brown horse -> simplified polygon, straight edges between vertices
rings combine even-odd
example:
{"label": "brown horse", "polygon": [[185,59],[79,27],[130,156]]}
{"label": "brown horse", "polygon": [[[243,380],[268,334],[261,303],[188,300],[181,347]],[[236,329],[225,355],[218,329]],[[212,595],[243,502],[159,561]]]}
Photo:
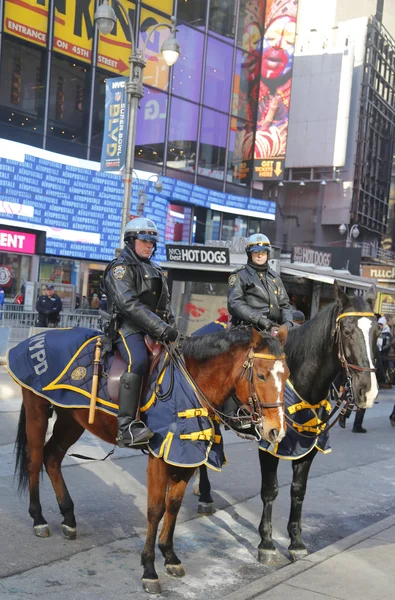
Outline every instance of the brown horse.
{"label": "brown horse", "polygon": [[[209,414],[214,414],[231,394],[235,394],[241,405],[254,414],[259,432],[263,438],[272,442],[279,442],[285,434],[285,426],[283,398],[285,382],[289,373],[282,350],[287,336],[286,327],[281,327],[277,338],[246,328],[223,330],[214,334],[186,339],[183,346],[183,354],[187,369],[201,392],[201,403],[208,408]],[[63,519],[62,528],[64,535],[69,539],[75,539],[77,530],[73,503],[62,475],[61,464],[66,452],[80,437],[85,429],[107,442],[115,444],[117,429],[116,419],[111,415],[97,410],[94,424],[88,424],[88,408],[55,408],[57,417],[51,438],[45,443],[49,414],[49,401],[32,390],[22,387],[23,403],[20,415],[16,444],[17,453],[16,472],[19,476],[19,489],[29,486],[30,496],[29,513],[33,520],[34,534],[40,537],[49,537],[49,527],[42,513],[39,491],[39,477],[43,464],[52,483]],[[164,521],[159,540],[159,547],[164,557],[167,571],[174,576],[183,576],[185,572],[173,549],[173,536],[177,517],[188,481],[194,472],[194,468],[176,467],[150,455],[148,463],[148,507],[147,514],[148,526],[146,542],[142,555],[144,590],[153,593],[160,593],[160,586],[155,568],[155,545],[158,527],[163,515]]]}

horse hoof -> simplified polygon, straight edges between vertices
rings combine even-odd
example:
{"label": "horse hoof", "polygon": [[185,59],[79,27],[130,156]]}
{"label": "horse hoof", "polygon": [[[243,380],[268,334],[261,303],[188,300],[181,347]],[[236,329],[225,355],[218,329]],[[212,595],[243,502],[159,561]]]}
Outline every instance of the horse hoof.
{"label": "horse hoof", "polygon": [[144,579],[143,577],[142,582],[142,583],[144,591],[150,594],[161,594],[161,587],[158,579],[154,580],[148,579]]}
{"label": "horse hoof", "polygon": [[193,494],[197,496],[200,496],[200,489],[199,484],[195,484],[193,487]]}
{"label": "horse hoof", "polygon": [[43,524],[41,525],[37,525],[33,527],[34,533],[37,537],[46,538],[50,536],[50,530],[48,524]]}
{"label": "horse hoof", "polygon": [[75,540],[77,536],[77,532],[76,527],[71,527],[64,524],[62,524],[62,530],[65,537],[70,540]]}
{"label": "horse hoof", "polygon": [[213,503],[206,503],[200,502],[198,506],[198,514],[207,515],[212,515],[216,512],[215,511]]}
{"label": "horse hoof", "polygon": [[279,552],[275,549],[267,549],[259,548],[258,551],[258,561],[263,564],[267,565],[276,563],[279,559],[280,557]]}
{"label": "horse hoof", "polygon": [[185,576],[185,570],[182,564],[175,565],[167,564],[165,567],[168,574],[173,576],[176,577],[180,578]]}
{"label": "horse hoof", "polygon": [[288,549],[291,561],[295,562],[306,557],[308,553],[306,549],[300,549],[296,550],[292,549]]}

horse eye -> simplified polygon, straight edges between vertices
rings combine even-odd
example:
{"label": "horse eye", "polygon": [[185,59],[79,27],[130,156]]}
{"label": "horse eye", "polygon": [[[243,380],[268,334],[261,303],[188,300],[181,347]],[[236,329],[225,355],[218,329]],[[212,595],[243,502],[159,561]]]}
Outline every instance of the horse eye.
{"label": "horse eye", "polygon": [[257,374],[258,379],[263,380],[261,381],[266,381],[266,376],[264,374],[260,373]]}

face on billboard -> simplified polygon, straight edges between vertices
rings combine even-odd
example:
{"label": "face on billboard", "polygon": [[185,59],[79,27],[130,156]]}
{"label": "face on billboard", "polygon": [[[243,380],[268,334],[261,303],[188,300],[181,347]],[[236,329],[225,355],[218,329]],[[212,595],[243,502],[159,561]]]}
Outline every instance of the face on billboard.
{"label": "face on billboard", "polygon": [[243,66],[245,77],[248,82],[254,81],[257,77],[259,73],[259,47],[261,39],[261,35],[258,24],[252,23],[245,28],[243,35],[243,49],[247,51],[243,55]]}
{"label": "face on billboard", "polygon": [[291,72],[293,64],[294,46],[296,31],[296,19],[288,15],[277,18],[270,22],[267,28],[264,36],[261,69],[262,78],[271,80],[285,75]]}

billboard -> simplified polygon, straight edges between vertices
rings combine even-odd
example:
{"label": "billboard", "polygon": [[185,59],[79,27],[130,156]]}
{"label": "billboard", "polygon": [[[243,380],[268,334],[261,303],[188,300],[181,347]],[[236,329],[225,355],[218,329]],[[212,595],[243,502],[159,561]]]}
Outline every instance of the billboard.
{"label": "billboard", "polygon": [[4,31],[14,36],[28,41],[42,47],[46,47],[47,39],[48,17],[48,10],[49,0],[25,0],[21,3],[20,0],[6,0],[4,8]]}
{"label": "billboard", "polygon": [[58,52],[87,63],[91,63],[94,26],[94,20],[95,0],[64,0],[61,2],[55,2],[55,12],[54,35],[53,48]]}
{"label": "billboard", "polygon": [[265,31],[263,40],[260,73],[257,120],[254,150],[254,180],[281,179],[283,175],[286,151],[294,53],[298,0],[266,0]]}
{"label": "billboard", "polygon": [[[115,12],[117,21],[112,32],[106,35],[99,33],[97,64],[100,68],[119,74],[125,75],[129,75],[129,58],[131,54],[131,40],[129,28],[127,21],[123,12],[116,2],[110,2]],[[120,0],[124,8],[127,12],[133,26],[135,25],[136,5],[128,0]]]}
{"label": "billboard", "polygon": [[127,77],[119,77],[106,79],[105,121],[104,125],[102,150],[101,159],[101,171],[118,172],[125,167],[127,146],[127,129],[129,108],[126,87]]}

